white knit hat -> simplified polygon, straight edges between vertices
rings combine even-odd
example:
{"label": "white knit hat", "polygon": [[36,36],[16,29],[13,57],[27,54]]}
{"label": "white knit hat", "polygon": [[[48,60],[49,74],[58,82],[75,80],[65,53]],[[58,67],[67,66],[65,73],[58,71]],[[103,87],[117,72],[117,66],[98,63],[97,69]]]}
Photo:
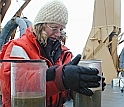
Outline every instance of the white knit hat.
{"label": "white knit hat", "polygon": [[54,23],[59,24],[65,26],[66,26],[66,25],[68,21],[68,12],[66,6],[59,0],[51,0],[51,1],[45,4],[40,10],[36,16],[35,20],[34,21],[34,25],[38,24],[39,23]]}

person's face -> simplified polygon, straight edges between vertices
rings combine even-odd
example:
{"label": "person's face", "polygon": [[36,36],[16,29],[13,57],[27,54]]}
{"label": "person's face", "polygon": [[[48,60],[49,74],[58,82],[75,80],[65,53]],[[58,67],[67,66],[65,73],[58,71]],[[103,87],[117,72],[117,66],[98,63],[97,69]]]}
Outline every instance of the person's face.
{"label": "person's face", "polygon": [[47,34],[47,36],[51,38],[51,39],[55,41],[59,39],[61,35],[62,30],[63,32],[64,26],[57,24],[46,24],[45,30]]}

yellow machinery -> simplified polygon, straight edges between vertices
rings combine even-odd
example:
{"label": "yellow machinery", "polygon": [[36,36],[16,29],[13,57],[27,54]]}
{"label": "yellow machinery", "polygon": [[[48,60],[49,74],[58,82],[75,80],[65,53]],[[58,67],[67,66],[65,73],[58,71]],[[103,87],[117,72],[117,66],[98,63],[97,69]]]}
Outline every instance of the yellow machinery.
{"label": "yellow machinery", "polygon": [[119,35],[121,31],[121,25],[120,27],[121,21],[121,0],[95,0],[93,18],[92,28],[89,36],[86,43],[83,51],[82,54],[84,57],[84,59],[93,59],[102,60],[102,70],[106,79],[106,83],[109,84],[111,83],[112,79],[117,77],[118,71],[118,61],[119,59],[117,53],[117,48],[119,43],[119,39],[117,38],[121,37]]}

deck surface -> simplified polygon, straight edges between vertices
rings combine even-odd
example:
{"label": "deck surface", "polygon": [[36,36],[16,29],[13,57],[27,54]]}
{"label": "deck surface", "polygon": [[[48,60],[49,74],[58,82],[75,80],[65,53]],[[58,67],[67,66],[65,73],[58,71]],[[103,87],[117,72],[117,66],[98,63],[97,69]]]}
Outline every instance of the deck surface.
{"label": "deck surface", "polygon": [[[111,85],[107,85],[105,90],[102,92],[101,107],[124,107],[124,92],[121,92],[121,89],[123,88],[119,87],[112,87]],[[67,106],[65,107],[73,107],[73,101],[68,102],[66,104]]]}
{"label": "deck surface", "polygon": [[[102,92],[102,94],[101,107],[124,107],[124,92],[121,92],[121,89],[123,88],[117,87],[112,87],[111,85],[107,85],[105,91]],[[65,105],[67,106],[65,107],[73,107],[73,101],[72,100],[68,102],[67,101]],[[1,105],[1,101],[0,103],[0,107],[3,107]]]}

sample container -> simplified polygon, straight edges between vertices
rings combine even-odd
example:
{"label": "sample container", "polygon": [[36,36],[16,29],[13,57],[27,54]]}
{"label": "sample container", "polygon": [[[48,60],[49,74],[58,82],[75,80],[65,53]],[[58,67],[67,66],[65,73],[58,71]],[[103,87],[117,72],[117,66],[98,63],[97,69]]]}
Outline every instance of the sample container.
{"label": "sample container", "polygon": [[[101,107],[101,97],[102,83],[101,83],[100,87],[94,88],[89,88],[95,93],[91,96],[87,96],[76,92],[74,92],[74,99],[73,106],[76,107]],[[87,67],[96,68],[99,70],[99,75],[102,75],[102,64],[101,66],[102,62],[101,60],[81,60],[78,65],[81,66]]]}
{"label": "sample container", "polygon": [[11,62],[11,106],[14,107],[46,107],[46,76],[46,72],[47,66],[45,61],[43,60],[18,60]]}

